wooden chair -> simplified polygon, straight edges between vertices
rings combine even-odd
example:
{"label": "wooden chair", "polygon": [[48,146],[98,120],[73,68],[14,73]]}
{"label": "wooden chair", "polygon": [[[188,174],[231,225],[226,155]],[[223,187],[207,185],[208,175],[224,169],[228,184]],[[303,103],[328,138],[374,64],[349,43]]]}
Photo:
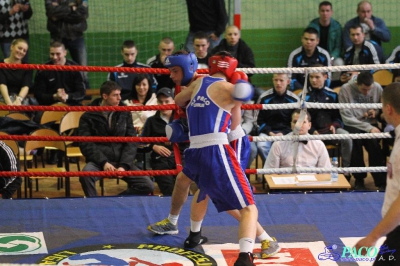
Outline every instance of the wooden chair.
{"label": "wooden chair", "polygon": [[[59,131],[59,125],[62,118],[67,112],[68,111],[44,111],[41,116],[40,123],[42,125],[51,125],[54,130]],[[43,154],[49,156],[48,150],[55,150],[49,147],[45,147]],[[63,103],[58,103],[51,105],[54,106],[69,106]],[[44,168],[45,166],[45,160],[43,155],[42,157],[42,164]]]}
{"label": "wooden chair", "polygon": [[[7,110],[0,110],[0,117],[2,117],[10,113],[9,112],[8,110]],[[3,105],[8,105],[3,102],[0,102],[0,105],[5,106]]]}
{"label": "wooden chair", "polygon": [[297,95],[299,97],[300,97],[303,90],[304,89],[296,89],[298,90],[294,90],[293,93]]}
{"label": "wooden chair", "polygon": [[[52,122],[59,124],[61,120],[61,118],[68,112],[66,111],[44,111],[42,115],[40,120],[40,124],[46,124]],[[63,103],[57,103],[52,105],[53,106],[69,106]]]}
{"label": "wooden chair", "polygon": [[[37,160],[36,156],[29,154],[27,154],[26,157],[27,162],[29,162],[29,166],[32,167],[33,163],[37,168]],[[6,143],[7,141],[14,142],[17,144],[18,149],[18,153],[15,152],[13,152],[17,155],[18,154],[18,158],[20,162],[23,162],[24,160],[24,156],[19,149],[20,149],[18,144],[16,141],[10,140],[4,140],[2,141]],[[8,133],[1,131],[0,130],[0,135],[9,135]],[[13,146],[9,145],[14,151],[13,147],[15,147],[16,146]],[[23,150],[22,148],[21,150]]]}
{"label": "wooden chair", "polygon": [[392,83],[393,79],[393,74],[391,71],[387,70],[379,70],[373,73],[373,75],[374,81],[378,83],[383,87],[388,85]]}
{"label": "wooden chair", "polygon": [[[60,126],[59,131],[60,135],[70,136],[73,134],[74,130],[77,130],[79,126],[79,121],[84,112],[82,111],[80,112],[69,112],[65,114],[62,118],[60,122]],[[77,168],[79,172],[80,170],[79,157],[83,157],[83,156],[79,147],[77,146],[73,146],[74,142],[66,142],[67,148],[66,154],[68,158],[76,158],[77,162]]]}
{"label": "wooden chair", "polygon": [[17,120],[25,121],[29,121],[31,119],[28,116],[22,113],[17,112],[14,112],[10,113],[4,116],[7,117]]}
{"label": "wooden chair", "polygon": [[339,86],[334,88],[333,87],[333,91],[337,93],[338,94],[339,94],[341,87]]}
{"label": "wooden chair", "polygon": [[325,144],[326,147],[327,151],[332,153],[329,155],[333,155],[330,157],[337,157],[338,159],[339,166],[341,167],[342,163],[341,162],[341,146],[339,141],[337,144]]}
{"label": "wooden chair", "polygon": [[[53,141],[47,140],[41,141],[33,140],[31,141],[26,141],[24,149],[24,170],[28,172],[42,172],[47,171],[58,172],[62,172],[69,171],[69,164],[66,155],[66,145],[64,141]],[[65,167],[59,167],[49,168],[51,167],[43,168],[28,168],[27,163],[26,157],[28,151],[43,148],[50,147],[61,151],[65,162]],[[32,199],[32,180],[36,180],[36,191],[38,191],[38,179],[51,178],[49,177],[38,177],[25,177],[25,197],[27,197],[27,191],[29,187],[29,195]],[[29,136],[60,136],[57,132],[51,129],[39,129],[32,132]],[[66,197],[70,197],[70,181],[69,177],[66,177],[65,186],[65,193]],[[61,186],[62,178],[58,177],[58,190]]]}
{"label": "wooden chair", "polygon": [[[20,159],[20,153],[19,146],[17,142],[13,140],[2,140],[7,146],[11,148],[14,154],[18,161],[18,167],[20,170],[20,162],[19,157]],[[21,186],[17,191],[17,198],[21,198]],[[0,135],[8,135],[7,133],[3,134],[5,132],[0,132]]]}

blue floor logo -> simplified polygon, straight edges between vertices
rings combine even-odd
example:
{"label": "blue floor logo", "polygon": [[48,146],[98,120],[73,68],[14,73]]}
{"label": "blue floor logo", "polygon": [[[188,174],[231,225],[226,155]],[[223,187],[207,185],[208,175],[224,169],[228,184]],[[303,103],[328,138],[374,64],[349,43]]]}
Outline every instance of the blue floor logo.
{"label": "blue floor logo", "polygon": [[319,260],[328,260],[337,261],[340,259],[341,255],[334,251],[337,249],[337,245],[333,244],[335,245],[329,246],[324,248],[324,252],[319,254],[318,257]]}
{"label": "blue floor logo", "polygon": [[[328,260],[346,262],[352,262],[367,261],[372,262],[376,260],[384,260],[388,259],[389,261],[395,259],[393,255],[396,250],[394,249],[389,249],[389,246],[383,245],[379,248],[375,246],[369,247],[362,247],[356,251],[356,247],[344,246],[342,251],[341,253],[338,249],[338,247],[335,243],[334,245],[325,247],[323,252],[318,255],[318,260]],[[383,254],[388,254],[387,258],[383,258]]]}
{"label": "blue floor logo", "polygon": [[140,243],[142,244],[106,244],[81,247],[58,251],[43,258],[36,262],[39,264],[52,265],[136,265],[159,266],[200,266],[202,265],[217,266],[216,261],[210,256],[196,251],[165,245]]}

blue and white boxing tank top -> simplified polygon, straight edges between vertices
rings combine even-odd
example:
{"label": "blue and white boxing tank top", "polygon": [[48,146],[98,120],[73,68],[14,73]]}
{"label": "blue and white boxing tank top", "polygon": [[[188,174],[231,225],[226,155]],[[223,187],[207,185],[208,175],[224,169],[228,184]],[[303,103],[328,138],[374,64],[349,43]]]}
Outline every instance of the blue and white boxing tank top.
{"label": "blue and white boxing tank top", "polygon": [[216,104],[212,101],[207,92],[209,87],[215,82],[226,81],[222,78],[208,77],[204,77],[201,83],[200,88],[196,94],[191,101],[186,110],[188,119],[189,129],[190,136],[195,136],[213,133],[227,133],[230,129],[231,119],[230,121],[231,114],[227,111]]}

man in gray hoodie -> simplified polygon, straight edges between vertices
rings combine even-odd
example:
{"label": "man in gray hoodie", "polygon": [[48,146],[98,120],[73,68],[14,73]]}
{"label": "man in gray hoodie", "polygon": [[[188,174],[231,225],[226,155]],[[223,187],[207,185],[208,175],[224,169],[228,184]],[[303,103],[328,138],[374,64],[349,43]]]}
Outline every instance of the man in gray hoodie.
{"label": "man in gray hoodie", "polygon": [[[382,87],[376,82],[374,82],[371,72],[361,72],[358,76],[356,80],[351,80],[342,86],[339,95],[339,103],[381,103]],[[340,109],[340,113],[346,130],[350,133],[380,133],[381,131],[378,126],[378,121],[381,111],[380,109]],[[351,167],[365,167],[363,152],[363,145],[369,154],[368,158],[370,167],[377,166],[385,166],[386,162],[382,152],[379,139],[353,139],[353,149],[351,159]],[[375,185],[379,190],[384,191],[386,186],[386,173],[380,172],[372,173]],[[354,173],[355,185],[355,190],[365,190],[364,179],[367,175],[366,173]]]}

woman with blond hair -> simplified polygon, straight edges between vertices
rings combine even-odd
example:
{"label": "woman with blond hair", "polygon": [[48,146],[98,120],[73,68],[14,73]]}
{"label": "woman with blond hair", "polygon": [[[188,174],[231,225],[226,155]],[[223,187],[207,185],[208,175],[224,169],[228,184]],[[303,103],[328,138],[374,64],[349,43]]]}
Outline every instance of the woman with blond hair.
{"label": "woman with blond hair", "polygon": [[[28,101],[26,97],[28,95],[29,89],[32,83],[32,70],[12,69],[0,68],[0,101],[4,102],[8,105],[27,105]],[[22,61],[26,54],[28,50],[28,45],[25,39],[16,39],[11,43],[10,52],[10,56],[4,59],[2,63],[9,64],[23,64]]]}

